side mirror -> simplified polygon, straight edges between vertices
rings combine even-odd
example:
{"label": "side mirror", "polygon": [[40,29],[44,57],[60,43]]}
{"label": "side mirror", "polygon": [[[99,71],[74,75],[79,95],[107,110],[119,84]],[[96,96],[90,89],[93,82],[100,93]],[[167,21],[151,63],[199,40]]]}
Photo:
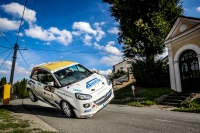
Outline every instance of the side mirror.
{"label": "side mirror", "polygon": [[47,85],[50,86],[54,86],[54,82],[48,82]]}

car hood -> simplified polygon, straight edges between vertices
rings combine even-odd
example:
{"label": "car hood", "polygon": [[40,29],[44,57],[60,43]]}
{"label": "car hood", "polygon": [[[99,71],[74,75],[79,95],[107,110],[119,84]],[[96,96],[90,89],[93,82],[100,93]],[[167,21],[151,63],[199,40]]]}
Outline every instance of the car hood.
{"label": "car hood", "polygon": [[72,93],[76,93],[91,94],[99,90],[104,87],[107,83],[106,78],[104,76],[96,74],[95,72],[93,75],[92,73],[92,75],[73,84],[63,87],[64,91]]}

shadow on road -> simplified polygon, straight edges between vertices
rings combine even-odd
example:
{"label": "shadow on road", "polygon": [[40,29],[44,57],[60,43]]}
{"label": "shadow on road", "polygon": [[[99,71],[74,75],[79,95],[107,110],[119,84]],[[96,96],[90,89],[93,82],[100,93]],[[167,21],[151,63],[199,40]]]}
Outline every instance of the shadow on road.
{"label": "shadow on road", "polygon": [[39,116],[45,116],[59,118],[65,118],[69,119],[71,118],[67,118],[64,113],[60,110],[56,108],[48,107],[46,107],[38,105],[2,105],[1,104],[0,109],[5,109],[15,113],[33,114]]}

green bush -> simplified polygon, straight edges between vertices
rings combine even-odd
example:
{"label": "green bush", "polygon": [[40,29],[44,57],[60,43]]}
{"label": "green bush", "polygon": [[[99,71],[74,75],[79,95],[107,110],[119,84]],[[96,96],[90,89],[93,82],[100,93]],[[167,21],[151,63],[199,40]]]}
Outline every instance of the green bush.
{"label": "green bush", "polygon": [[113,74],[108,75],[109,80],[114,81],[112,80],[117,79],[123,76],[128,74],[128,72],[121,70],[117,70],[117,72],[115,73],[111,73]]}
{"label": "green bush", "polygon": [[200,113],[200,97],[197,98],[190,102],[186,104],[186,106],[176,109],[174,109],[174,111],[187,112],[196,113]]}
{"label": "green bush", "polygon": [[160,60],[153,62],[144,61],[140,60],[135,61],[137,62],[133,62],[132,66],[133,66],[132,72],[137,82],[137,84],[143,87],[168,87],[170,86],[170,82],[169,73],[167,65],[166,65]]}
{"label": "green bush", "polygon": [[134,101],[132,102],[127,103],[127,105],[132,106],[138,107],[142,107],[142,104],[139,102]]}
{"label": "green bush", "polygon": [[186,104],[187,107],[190,108],[200,108],[200,97],[199,97],[194,100]]}
{"label": "green bush", "polygon": [[3,77],[2,79],[1,77],[0,84],[0,97],[3,97],[3,89],[5,84],[7,83],[6,78],[7,77]]}
{"label": "green bush", "polygon": [[154,101],[146,100],[147,101],[142,101],[141,104],[148,105],[148,106],[153,105],[156,103]]}
{"label": "green bush", "polygon": [[27,79],[24,78],[23,80],[19,82],[20,81],[16,81],[18,82],[13,85],[14,91],[17,95],[23,98],[28,96],[27,87],[26,89],[27,83]]}

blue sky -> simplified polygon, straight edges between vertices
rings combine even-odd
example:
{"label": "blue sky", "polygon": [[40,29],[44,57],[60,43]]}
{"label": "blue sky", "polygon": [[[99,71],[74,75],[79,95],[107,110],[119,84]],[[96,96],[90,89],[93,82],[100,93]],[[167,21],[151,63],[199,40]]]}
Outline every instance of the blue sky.
{"label": "blue sky", "polygon": [[[121,46],[119,45],[117,40],[118,36],[118,25],[109,13],[109,5],[99,0],[47,0],[28,0],[18,40],[17,42],[20,48],[27,48],[27,50],[20,50],[21,54],[18,51],[17,58],[17,63],[15,69],[15,74],[14,81],[24,78],[28,78],[32,67],[38,64],[59,60],[70,60],[78,62],[92,70],[99,70],[100,73],[105,75],[111,73],[113,65],[118,63],[123,60],[123,53],[121,53]],[[19,26],[24,6],[25,0],[0,0],[0,31],[13,46],[16,43]],[[7,59],[0,69],[0,77],[6,77],[9,82],[11,64],[13,52],[8,56],[12,50],[7,50],[12,47],[1,35],[0,37],[0,66],[7,57]],[[200,18],[200,0],[182,0],[185,11],[185,15],[187,16]],[[53,50],[58,50],[56,51],[48,51],[38,50],[36,49]],[[22,54],[27,63],[26,64],[21,55]],[[9,48],[2,48],[1,46],[7,47]],[[57,52],[59,51],[66,51],[64,52]],[[164,53],[165,56],[168,53]]]}

